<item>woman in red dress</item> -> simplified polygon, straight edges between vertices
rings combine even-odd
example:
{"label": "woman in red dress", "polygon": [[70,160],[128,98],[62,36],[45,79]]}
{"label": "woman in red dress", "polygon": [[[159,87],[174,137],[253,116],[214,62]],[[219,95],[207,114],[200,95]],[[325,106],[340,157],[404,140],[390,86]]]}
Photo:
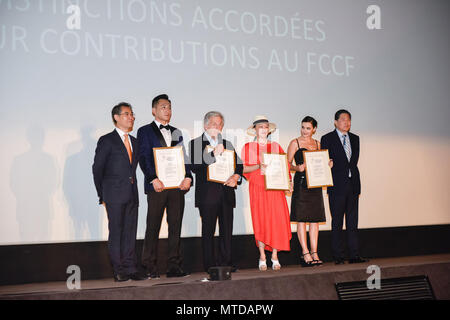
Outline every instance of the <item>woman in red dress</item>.
{"label": "woman in red dress", "polygon": [[260,254],[259,265],[259,270],[267,270],[265,250],[272,251],[272,270],[279,270],[281,266],[278,259],[277,253],[282,250],[286,251],[290,251],[290,240],[292,237],[290,223],[289,211],[284,191],[266,191],[265,186],[264,175],[266,166],[261,161],[262,157],[262,153],[285,153],[278,143],[268,140],[268,135],[276,130],[276,125],[269,122],[265,116],[256,116],[252,126],[248,128],[247,133],[256,136],[255,142],[250,142],[244,145],[241,155],[244,166],[244,175],[249,183],[249,191],[252,220],[256,243],[259,249]]}

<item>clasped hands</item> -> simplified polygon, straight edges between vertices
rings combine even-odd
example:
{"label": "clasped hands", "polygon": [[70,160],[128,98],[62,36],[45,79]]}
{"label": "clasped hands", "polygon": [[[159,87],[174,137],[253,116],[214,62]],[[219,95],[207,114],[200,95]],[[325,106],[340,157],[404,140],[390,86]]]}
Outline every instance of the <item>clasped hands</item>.
{"label": "clasped hands", "polygon": [[237,186],[238,182],[238,181],[240,177],[238,174],[235,174],[231,176],[224,184],[226,186],[232,187],[233,188]]}
{"label": "clasped hands", "polygon": [[[192,180],[191,178],[185,178],[181,183],[179,186],[179,189],[183,191],[187,191],[190,189]],[[157,192],[161,192],[163,191],[165,187],[162,181],[157,178],[152,181],[152,182],[154,189]]]}

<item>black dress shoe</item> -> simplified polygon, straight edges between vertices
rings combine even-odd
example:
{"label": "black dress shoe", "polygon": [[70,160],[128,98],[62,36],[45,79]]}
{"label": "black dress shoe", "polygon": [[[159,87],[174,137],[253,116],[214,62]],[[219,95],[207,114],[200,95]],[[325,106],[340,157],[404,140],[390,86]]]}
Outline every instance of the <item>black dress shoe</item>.
{"label": "black dress shoe", "polygon": [[145,270],[144,274],[147,278],[148,279],[159,279],[160,277],[159,273],[156,268],[146,268],[143,270]]}
{"label": "black dress shoe", "polygon": [[169,270],[166,275],[168,278],[173,277],[185,277],[190,275],[190,274],[186,272],[181,269],[177,269],[179,270]]}
{"label": "black dress shoe", "polygon": [[153,271],[151,272],[147,272],[146,275],[148,278],[149,279],[159,279],[160,277],[160,275],[158,271]]}
{"label": "black dress shoe", "polygon": [[137,272],[136,273],[130,274],[129,277],[131,280],[139,281],[144,280],[146,280],[150,277],[148,277]]}
{"label": "black dress shoe", "polygon": [[334,261],[336,265],[345,264],[345,260],[342,258],[334,258]]}
{"label": "black dress shoe", "polygon": [[114,277],[115,282],[122,282],[127,281],[131,278],[127,275],[121,274],[115,274]]}
{"label": "black dress shoe", "polygon": [[349,263],[351,264],[356,263],[364,263],[370,261],[367,259],[363,258],[359,256],[357,256],[357,257],[349,259]]}

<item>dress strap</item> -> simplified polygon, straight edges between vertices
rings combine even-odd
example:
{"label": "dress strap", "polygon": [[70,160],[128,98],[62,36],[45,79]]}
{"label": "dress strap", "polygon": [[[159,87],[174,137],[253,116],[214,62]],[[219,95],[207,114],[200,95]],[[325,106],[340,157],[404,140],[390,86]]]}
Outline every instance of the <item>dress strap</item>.
{"label": "dress strap", "polygon": [[298,138],[296,138],[297,146],[298,144],[298,149],[300,149],[300,144],[299,146]]}
{"label": "dress strap", "polygon": [[316,144],[316,149],[319,150],[318,142],[319,141],[315,140]]}

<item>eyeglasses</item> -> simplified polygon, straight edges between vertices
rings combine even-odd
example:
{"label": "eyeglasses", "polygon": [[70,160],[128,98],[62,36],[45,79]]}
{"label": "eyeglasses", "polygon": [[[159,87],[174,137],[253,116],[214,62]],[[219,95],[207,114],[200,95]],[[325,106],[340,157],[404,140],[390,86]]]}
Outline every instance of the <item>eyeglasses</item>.
{"label": "eyeglasses", "polygon": [[132,117],[136,117],[136,114],[134,112],[128,113],[130,112],[123,112],[125,113],[121,113],[118,115],[123,115],[127,117],[131,116]]}

